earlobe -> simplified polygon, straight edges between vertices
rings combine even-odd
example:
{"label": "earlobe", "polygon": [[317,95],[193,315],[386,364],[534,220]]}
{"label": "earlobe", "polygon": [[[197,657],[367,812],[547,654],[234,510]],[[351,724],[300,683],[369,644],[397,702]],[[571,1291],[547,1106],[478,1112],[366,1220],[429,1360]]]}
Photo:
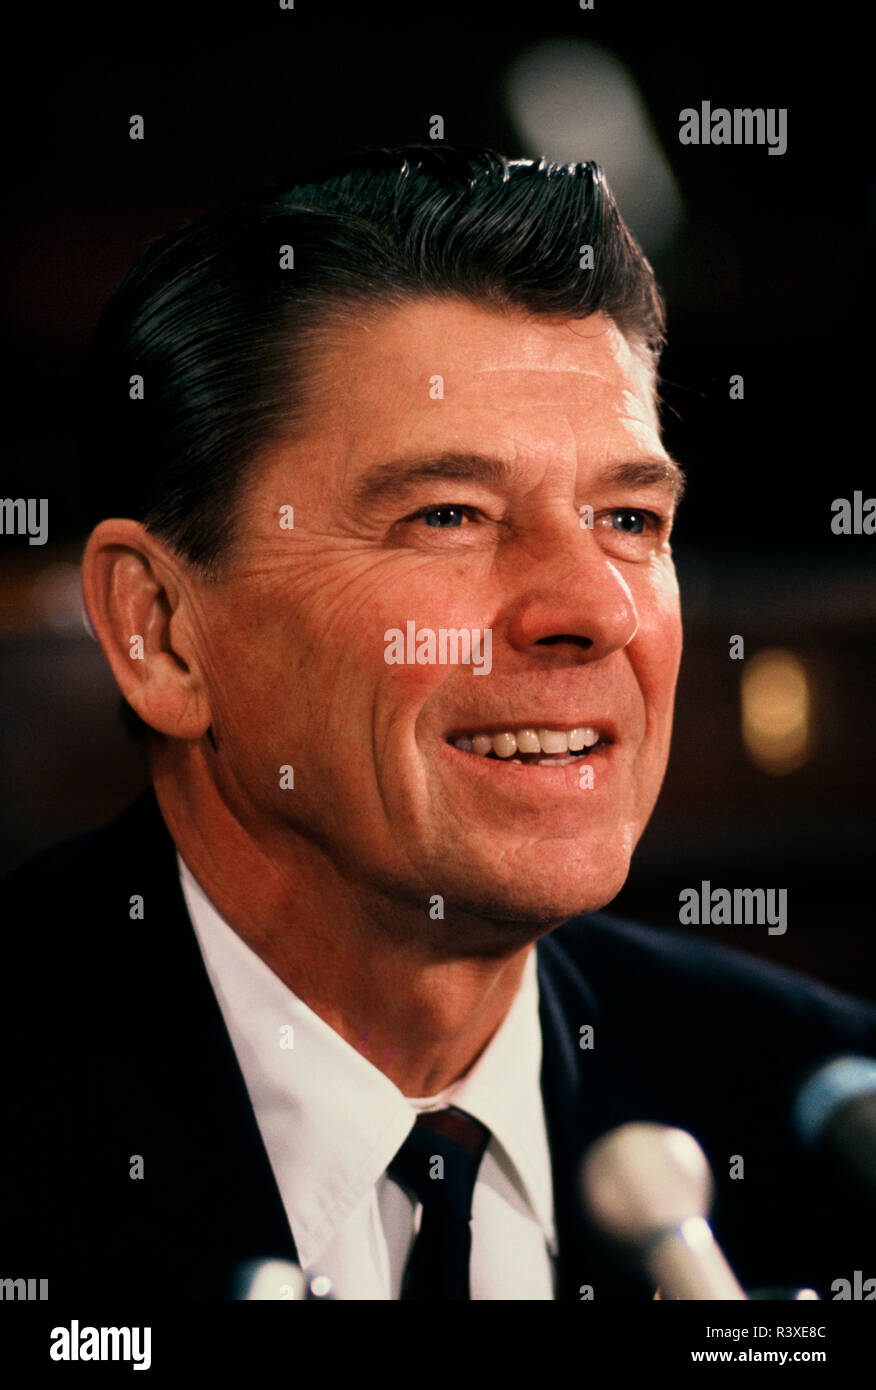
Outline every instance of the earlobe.
{"label": "earlobe", "polygon": [[127,518],[102,522],[91,534],[83,556],[82,575],[83,594],[91,625],[123,695],[142,720],[160,733],[184,739],[200,739],[211,725],[211,712],[192,654],[175,651],[171,634],[172,620],[183,598],[183,586],[174,579],[172,558],[161,554],[163,547],[138,523]]}

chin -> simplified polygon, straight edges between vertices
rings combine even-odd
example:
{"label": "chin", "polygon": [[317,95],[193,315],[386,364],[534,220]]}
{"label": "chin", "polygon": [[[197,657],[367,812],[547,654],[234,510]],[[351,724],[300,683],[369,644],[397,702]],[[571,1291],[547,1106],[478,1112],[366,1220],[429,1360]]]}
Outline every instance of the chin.
{"label": "chin", "polygon": [[481,882],[478,893],[447,894],[448,918],[452,915],[453,908],[496,923],[519,924],[524,931],[535,927],[546,931],[573,917],[601,910],[620,892],[628,876],[629,858],[608,870],[601,864],[597,873],[583,866],[579,874],[572,873],[567,866],[552,878],[548,872],[522,875],[517,882]]}

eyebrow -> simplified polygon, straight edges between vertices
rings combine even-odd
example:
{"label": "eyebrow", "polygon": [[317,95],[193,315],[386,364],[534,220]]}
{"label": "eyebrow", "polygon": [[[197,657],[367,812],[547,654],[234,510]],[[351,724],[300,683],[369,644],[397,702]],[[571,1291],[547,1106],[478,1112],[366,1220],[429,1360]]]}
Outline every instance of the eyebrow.
{"label": "eyebrow", "polygon": [[[483,454],[451,451],[432,456],[382,463],[364,472],[352,490],[354,505],[367,505],[382,501],[402,500],[420,483],[437,480],[480,483],[484,485],[507,486],[522,475],[519,466],[511,467],[499,458]],[[607,484],[636,487],[659,487],[671,493],[675,506],[681,501],[685,487],[685,475],[680,465],[672,458],[643,458],[607,466],[594,481],[594,487]]]}

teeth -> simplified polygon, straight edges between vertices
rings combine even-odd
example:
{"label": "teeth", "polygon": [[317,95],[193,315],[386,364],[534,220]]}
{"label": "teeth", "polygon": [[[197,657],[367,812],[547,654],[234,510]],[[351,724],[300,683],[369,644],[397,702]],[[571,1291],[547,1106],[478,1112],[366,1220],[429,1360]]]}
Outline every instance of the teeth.
{"label": "teeth", "polygon": [[517,744],[519,752],[528,753],[537,753],[542,751],[538,733],[534,729],[528,728],[517,732]]}
{"label": "teeth", "polygon": [[549,754],[562,754],[568,752],[568,736],[566,732],[550,730],[542,728],[537,731],[542,752]]}
{"label": "teeth", "polygon": [[568,739],[568,747],[570,751],[580,751],[586,747],[590,747],[598,741],[598,731],[589,726],[571,730]]}
{"label": "teeth", "polygon": [[527,727],[517,731],[501,730],[491,734],[479,733],[469,736],[460,736],[453,740],[455,746],[462,751],[484,756],[492,752],[503,760],[521,761],[517,754],[550,754],[550,760],[540,760],[539,765],[563,765],[572,759],[565,759],[562,764],[555,760],[560,756],[569,753],[578,753],[591,748],[599,742],[599,731],[591,726],[580,726],[567,731]]}

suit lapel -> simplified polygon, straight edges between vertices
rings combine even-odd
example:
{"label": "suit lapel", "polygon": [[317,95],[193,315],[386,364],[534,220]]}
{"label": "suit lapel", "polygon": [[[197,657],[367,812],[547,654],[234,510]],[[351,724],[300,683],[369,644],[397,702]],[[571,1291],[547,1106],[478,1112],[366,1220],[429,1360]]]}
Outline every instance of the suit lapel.
{"label": "suit lapel", "polygon": [[[178,876],[174,846],[150,788],[126,814],[129,821],[108,881],[114,917],[124,913],[133,883],[144,896],[144,918],[138,929],[130,922],[112,967],[127,983],[119,993],[125,1015],[108,1035],[109,1045],[94,1057],[89,1085],[103,1122],[100,1127],[104,1172],[123,1175],[115,1196],[123,1214],[109,1238],[120,1259],[136,1250],[136,1283],[159,1288],[173,1280],[175,1297],[229,1297],[236,1268],[243,1261],[270,1256],[296,1260],[294,1241],[237,1059],[187,914]],[[130,1179],[131,1156],[142,1156],[143,1179]]]}
{"label": "suit lapel", "polygon": [[[557,1298],[580,1301],[582,1286],[590,1286],[594,1300],[651,1298],[654,1289],[634,1270],[625,1268],[586,1219],[579,1189],[579,1172],[582,1156],[591,1142],[625,1119],[637,1117],[618,1110],[617,1096],[622,1093],[610,1065],[603,1060],[605,1051],[600,1007],[593,990],[573,960],[555,936],[547,936],[537,943],[542,1041],[542,1090],[552,1164],[556,1228],[559,1248]],[[596,1044],[591,1051],[579,1047],[580,1027],[586,1024],[594,1025]]]}

